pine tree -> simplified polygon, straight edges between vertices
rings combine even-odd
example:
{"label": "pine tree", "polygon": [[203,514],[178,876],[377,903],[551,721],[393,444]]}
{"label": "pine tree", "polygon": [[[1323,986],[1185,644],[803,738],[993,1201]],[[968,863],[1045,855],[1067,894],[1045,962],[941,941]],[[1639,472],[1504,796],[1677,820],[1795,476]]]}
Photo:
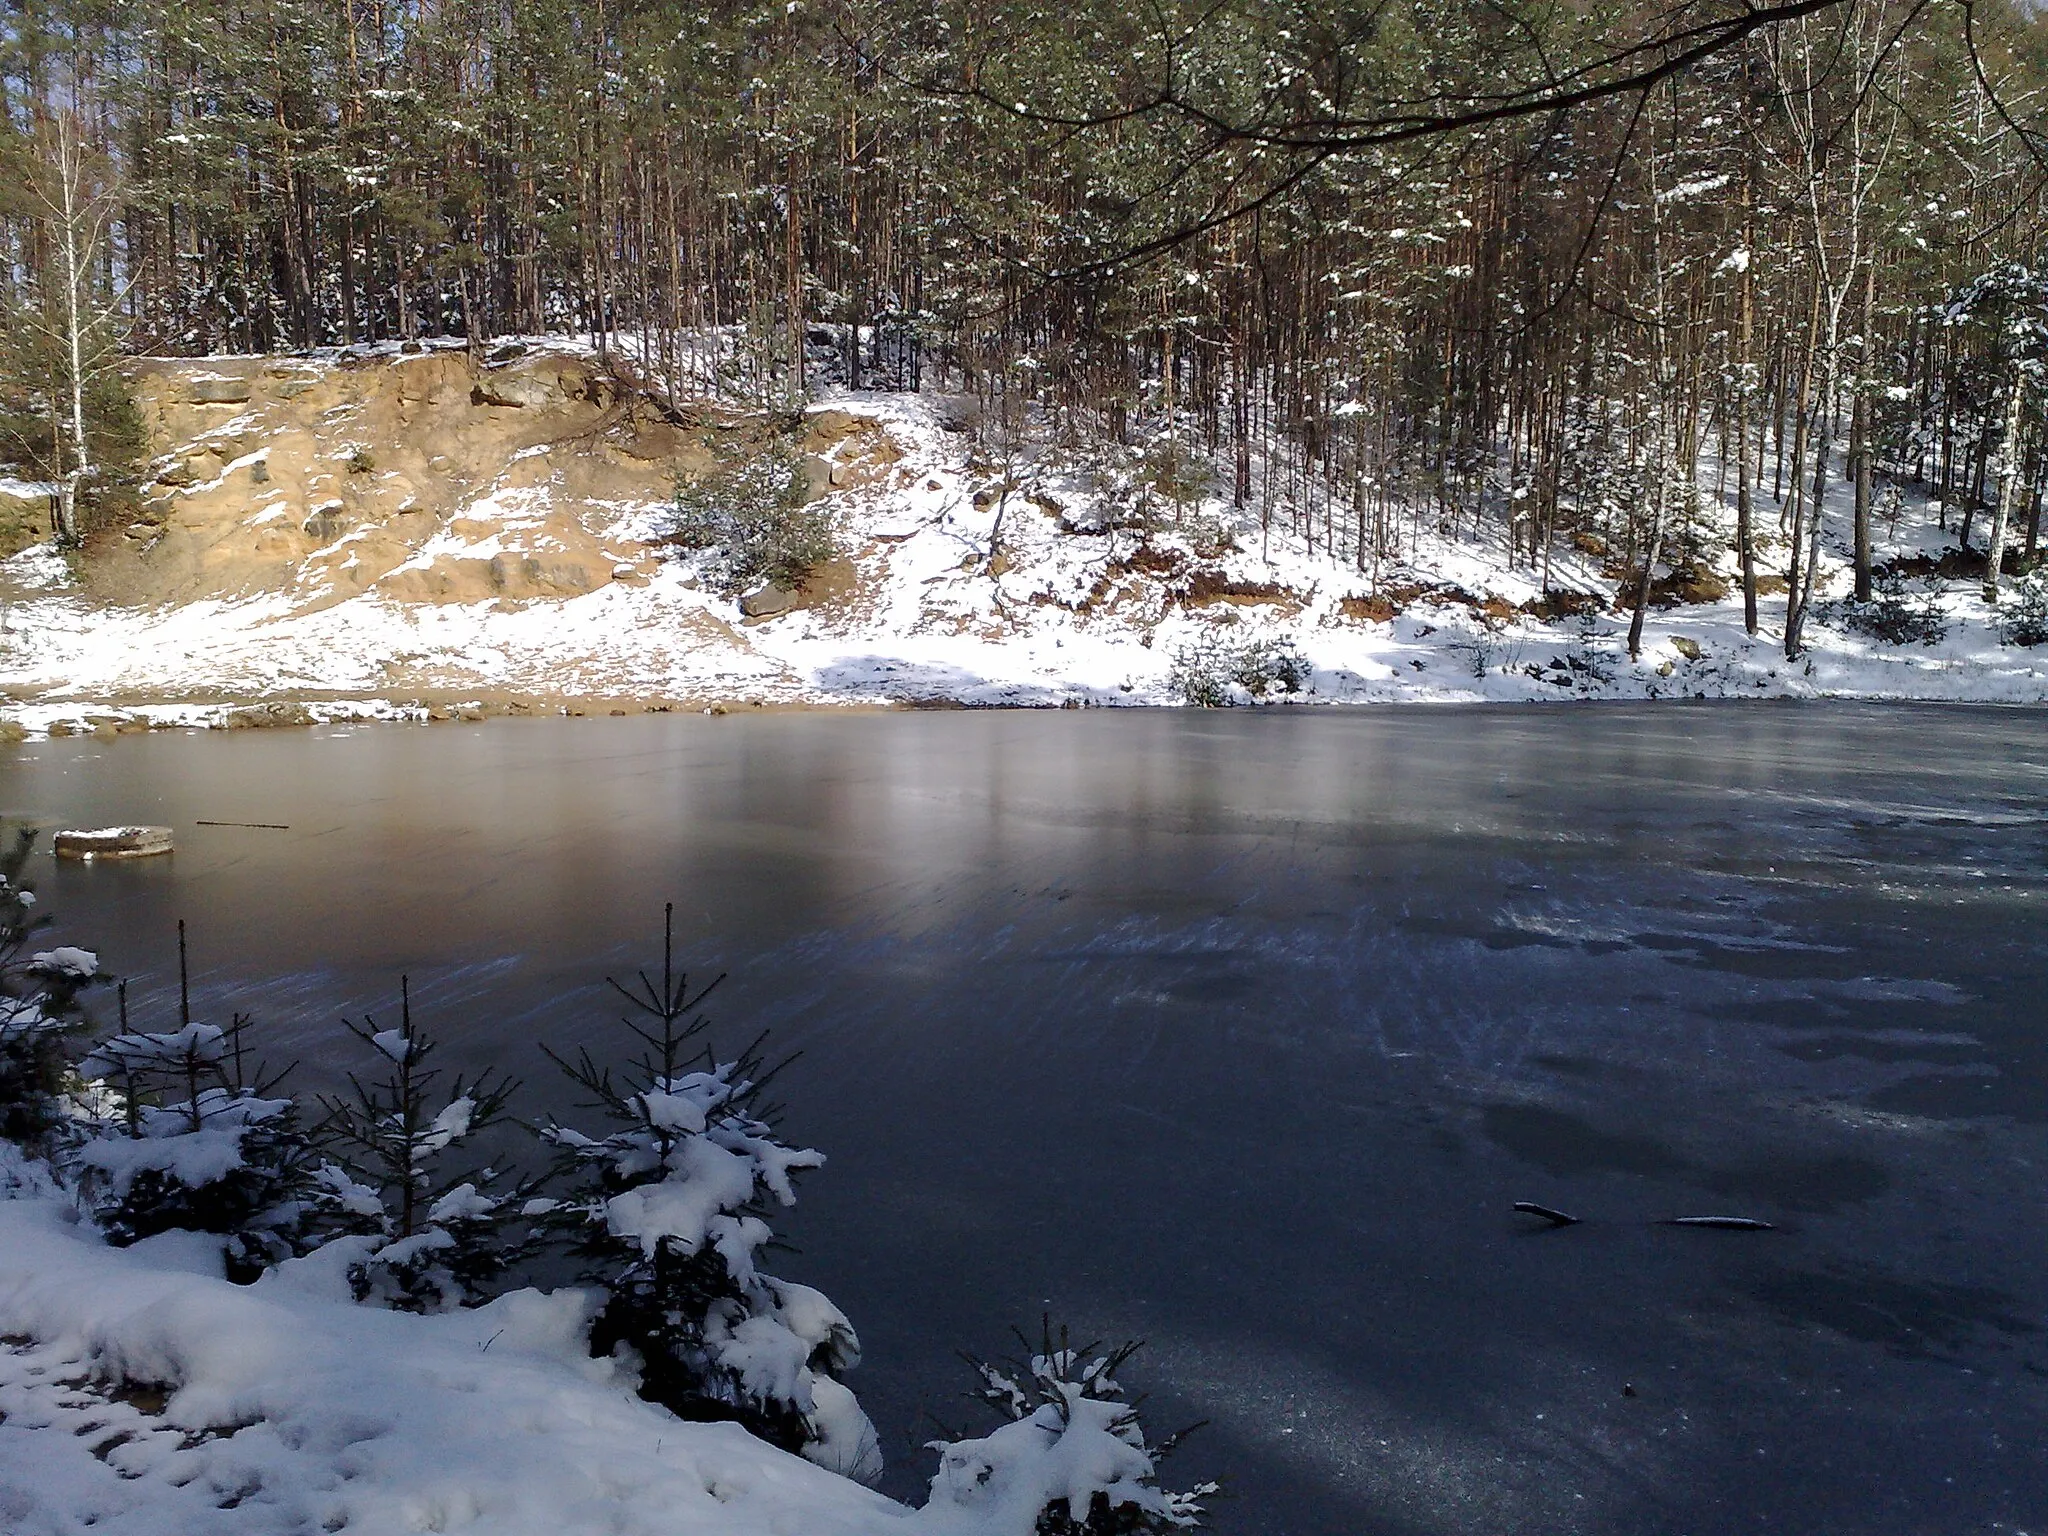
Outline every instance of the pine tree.
{"label": "pine tree", "polygon": [[722,1062],[702,1039],[710,1024],[700,1008],[722,977],[693,991],[673,963],[673,906],[665,911],[664,952],[659,981],[640,971],[636,987],[610,983],[642,1022],[624,1021],[645,1052],[617,1078],[584,1049],[572,1060],[549,1054],[615,1129],[593,1137],[556,1122],[544,1131],[575,1191],[556,1213],[591,1279],[607,1296],[591,1332],[593,1354],[628,1352],[640,1368],[640,1394],[687,1419],[737,1420],[758,1436],[858,1480],[871,1481],[882,1471],[878,1438],[841,1378],[860,1358],[859,1341],[845,1315],[818,1291],[765,1274],[757,1263],[773,1236],[765,1217],[770,1202],[794,1204],[794,1176],[822,1164],[822,1155],[781,1141],[763,1094],[776,1070],[765,1067],[761,1042]]}
{"label": "pine tree", "polygon": [[77,999],[80,991],[102,980],[96,954],[69,945],[26,954],[31,938],[54,921],[40,909],[25,876],[36,835],[32,829],[19,829],[0,857],[0,1138],[20,1144],[35,1156],[53,1151],[68,1122],[64,1094],[70,1074],[66,1048],[87,1027]]}
{"label": "pine tree", "polygon": [[490,1165],[446,1169],[444,1159],[505,1119],[506,1103],[519,1085],[486,1072],[470,1082],[458,1077],[442,1092],[440,1068],[432,1064],[440,1046],[412,1018],[408,979],[402,978],[399,1026],[380,1030],[372,1017],[345,1027],[378,1058],[383,1075],[366,1080],[350,1072],[351,1096],[322,1098],[326,1114],[318,1130],[347,1179],[328,1178],[327,1196],[342,1218],[374,1240],[348,1272],[357,1300],[406,1311],[437,1312],[487,1301],[496,1282],[533,1248],[530,1234],[520,1228],[532,1185],[521,1179],[492,1194],[502,1175]]}
{"label": "pine tree", "polygon": [[941,1459],[928,1507],[957,1511],[996,1529],[1033,1532],[1033,1536],[1162,1536],[1201,1528],[1205,1500],[1219,1490],[1212,1482],[1174,1493],[1157,1486],[1157,1467],[1189,1431],[1151,1443],[1117,1375],[1141,1346],[1131,1341],[1100,1355],[1095,1344],[1074,1346],[1064,1325],[1057,1331],[1046,1318],[1036,1347],[1020,1333],[1026,1355],[1019,1361],[992,1363],[968,1357],[982,1381],[976,1398],[995,1409],[1004,1422],[986,1437],[932,1442]]}
{"label": "pine tree", "polygon": [[185,929],[179,923],[179,1026],[174,1030],[154,1032],[130,1030],[125,982],[120,989],[120,1028],[78,1063],[78,1075],[102,1089],[96,1132],[65,1154],[64,1165],[107,1241],[120,1247],[172,1229],[220,1234],[228,1278],[248,1284],[268,1267],[306,1250],[312,1240],[319,1170],[294,1099],[277,1091],[285,1073],[270,1074],[249,1062],[245,1044],[250,1018],[237,1012],[225,1028],[192,1017]]}

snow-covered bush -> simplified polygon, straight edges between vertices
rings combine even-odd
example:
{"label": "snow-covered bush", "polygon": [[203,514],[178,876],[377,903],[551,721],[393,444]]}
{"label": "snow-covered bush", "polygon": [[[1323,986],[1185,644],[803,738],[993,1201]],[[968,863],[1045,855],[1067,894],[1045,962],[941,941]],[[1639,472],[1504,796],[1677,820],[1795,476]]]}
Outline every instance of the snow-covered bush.
{"label": "snow-covered bush", "polygon": [[1903,574],[1891,566],[1878,570],[1873,577],[1874,596],[1867,604],[1848,600],[1842,611],[1844,622],[1854,631],[1888,644],[1937,644],[1947,636],[1949,621],[1932,589],[1914,595]]}
{"label": "snow-covered bush", "polygon": [[1256,699],[1305,692],[1312,675],[1310,664],[1290,638],[1279,638],[1249,641],[1237,649],[1233,669],[1233,680]]}
{"label": "snow-covered bush", "polygon": [[1289,638],[1233,641],[1221,630],[1205,629],[1177,648],[1170,658],[1167,684],[1186,704],[1211,708],[1297,695],[1306,690],[1312,675],[1311,665]]}
{"label": "snow-covered bush", "polygon": [[1170,657],[1167,686],[1187,704],[1205,708],[1225,707],[1232,702],[1232,648],[1223,635],[1213,630],[1204,630],[1177,648]]}
{"label": "snow-covered bush", "polygon": [[100,979],[97,957],[90,951],[64,945],[30,953],[30,940],[52,920],[38,909],[24,874],[36,836],[32,830],[20,829],[0,857],[0,1136],[39,1154],[51,1150],[50,1138],[65,1123],[62,1094],[68,1070],[66,1045],[85,1025],[76,1000],[79,992]]}
{"label": "snow-covered bush", "polygon": [[975,1360],[982,1382],[978,1396],[997,1410],[1005,1421],[984,1438],[932,1442],[941,1463],[932,1485],[929,1507],[959,1512],[977,1521],[978,1528],[1005,1536],[1161,1536],[1200,1528],[1206,1498],[1218,1491],[1210,1482],[1178,1494],[1158,1486],[1157,1467],[1182,1436],[1151,1444],[1117,1375],[1139,1346],[1130,1342],[1099,1356],[1094,1345],[1071,1347],[1064,1327],[1056,1340],[1049,1322],[1035,1351],[1026,1340],[1027,1360],[997,1365]]}
{"label": "snow-covered bush", "polygon": [[77,1063],[79,1137],[62,1155],[63,1168],[106,1240],[120,1247],[171,1229],[220,1234],[229,1278],[247,1283],[266,1267],[303,1251],[308,1240],[315,1161],[292,1098],[277,1094],[278,1080],[249,1067],[244,1041],[250,1019],[236,1013],[226,1029],[192,1019],[184,924],[179,924],[179,1025],[161,1033],[130,1029],[125,983],[119,991],[120,1030]]}
{"label": "snow-covered bush", "polygon": [[678,488],[673,515],[663,533],[686,552],[713,551],[708,572],[728,595],[736,595],[765,579],[790,587],[836,554],[830,519],[822,504],[809,501],[801,462],[790,449],[779,445]]}
{"label": "snow-covered bush", "polygon": [[444,1092],[437,1087],[442,1071],[431,1063],[439,1045],[417,1026],[410,1011],[409,982],[401,977],[401,1013],[398,1027],[378,1030],[374,1018],[346,1026],[377,1058],[382,1075],[367,1081],[350,1073],[351,1097],[325,1099],[321,1132],[340,1165],[322,1174],[323,1198],[344,1224],[363,1234],[362,1255],[347,1271],[357,1300],[406,1311],[433,1313],[488,1300],[493,1283],[531,1250],[530,1237],[513,1227],[526,1220],[529,1186],[522,1182],[499,1194],[489,1193],[500,1177],[491,1166],[448,1169],[444,1157],[504,1118],[506,1103],[517,1084],[484,1074],[470,1083],[458,1077]]}
{"label": "snow-covered bush", "polygon": [[2001,638],[2005,644],[2030,647],[2048,643],[2048,565],[2038,565],[2016,579],[2000,607],[1997,620]]}
{"label": "snow-covered bush", "polygon": [[69,1150],[63,1160],[83,1203],[110,1244],[121,1246],[173,1229],[222,1235],[228,1277],[247,1283],[271,1265],[303,1250],[315,1164],[292,1098],[275,1094],[275,1083],[244,1080],[240,1039],[248,1020],[237,1015],[228,1030],[186,1019],[177,1030],[153,1033],[124,1030],[100,1044],[78,1064],[79,1073],[102,1090],[89,1100],[103,1115],[97,1131]]}
{"label": "snow-covered bush", "polygon": [[718,982],[693,991],[673,967],[671,906],[659,983],[642,971],[634,988],[611,983],[645,1024],[625,1021],[646,1051],[617,1079],[583,1050],[574,1061],[553,1057],[614,1127],[597,1137],[554,1123],[545,1130],[575,1188],[557,1211],[590,1278],[608,1297],[592,1326],[591,1349],[599,1356],[628,1352],[641,1368],[640,1394],[688,1419],[734,1419],[762,1438],[863,1482],[879,1477],[882,1461],[875,1431],[840,1377],[860,1360],[860,1344],[847,1318],[821,1293],[762,1273],[757,1258],[773,1236],[764,1215],[770,1203],[794,1204],[794,1175],[822,1164],[821,1154],[782,1142],[760,1095],[773,1072],[764,1069],[759,1044],[724,1062],[699,1041],[709,1024],[699,1007]]}

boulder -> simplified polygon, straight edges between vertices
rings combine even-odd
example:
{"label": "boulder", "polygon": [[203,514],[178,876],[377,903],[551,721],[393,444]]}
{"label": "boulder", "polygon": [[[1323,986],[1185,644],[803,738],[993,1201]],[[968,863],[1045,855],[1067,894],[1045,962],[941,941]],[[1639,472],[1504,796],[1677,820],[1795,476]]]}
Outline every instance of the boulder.
{"label": "boulder", "polygon": [[303,532],[323,546],[332,543],[349,531],[354,524],[339,503],[328,503],[315,510],[302,524]]}
{"label": "boulder", "polygon": [[812,451],[828,450],[853,433],[866,420],[840,408],[827,408],[810,413],[807,418],[804,446]]}
{"label": "boulder", "polygon": [[304,704],[281,701],[240,707],[227,712],[220,720],[226,729],[252,729],[309,726],[319,723],[311,712]]}
{"label": "boulder", "polygon": [[527,372],[491,371],[480,378],[471,391],[473,404],[504,408],[540,408],[561,403],[568,398],[558,379],[550,375]]}
{"label": "boulder", "polygon": [[497,594],[511,598],[554,598],[580,595],[607,584],[612,578],[611,568],[600,557],[572,550],[537,556],[504,551],[489,558],[490,585]]}
{"label": "boulder", "polygon": [[195,404],[245,404],[251,397],[251,386],[248,380],[216,375],[203,375],[192,378],[188,384],[188,399]]}
{"label": "boulder", "polygon": [[777,583],[770,583],[739,598],[739,606],[743,615],[752,618],[764,618],[779,615],[797,607],[800,599],[797,590]]}

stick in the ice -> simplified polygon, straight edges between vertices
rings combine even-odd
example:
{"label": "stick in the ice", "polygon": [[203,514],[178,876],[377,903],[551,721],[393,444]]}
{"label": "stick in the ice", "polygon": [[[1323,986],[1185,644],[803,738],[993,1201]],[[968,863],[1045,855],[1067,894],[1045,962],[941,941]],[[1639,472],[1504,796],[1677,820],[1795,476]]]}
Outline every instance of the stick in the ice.
{"label": "stick in the ice", "polygon": [[1663,1219],[1660,1224],[1678,1226],[1750,1231],[1767,1231],[1776,1230],[1774,1224],[1753,1218],[1734,1216],[1708,1215],[1704,1216],[1682,1216]]}
{"label": "stick in the ice", "polygon": [[1579,1224],[1580,1218],[1531,1202],[1519,1201],[1512,1206],[1514,1211],[1540,1217],[1554,1226],[1559,1227]]}

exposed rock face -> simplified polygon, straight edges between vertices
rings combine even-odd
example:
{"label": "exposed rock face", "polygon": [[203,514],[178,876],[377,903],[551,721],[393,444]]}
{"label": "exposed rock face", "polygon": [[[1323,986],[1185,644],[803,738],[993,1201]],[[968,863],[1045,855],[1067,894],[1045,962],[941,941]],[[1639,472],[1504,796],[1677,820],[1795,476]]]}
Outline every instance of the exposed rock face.
{"label": "exposed rock face", "polygon": [[249,401],[251,394],[251,386],[248,379],[207,375],[190,379],[187,384],[188,397],[191,402],[198,405],[234,404]]}
{"label": "exposed rock face", "polygon": [[37,483],[0,478],[0,558],[13,554],[47,536],[51,526],[52,487]]}
{"label": "exposed rock face", "polygon": [[[678,483],[765,444],[778,423],[704,407],[680,426],[637,400],[585,357],[542,349],[502,348],[479,370],[464,350],[438,346],[399,356],[143,362],[135,382],[156,457],[139,521],[93,559],[89,580],[103,598],[151,604],[282,594],[304,612],[367,594],[413,604],[544,601],[590,594],[616,581],[643,582],[662,554],[649,540]],[[803,435],[817,495],[839,486],[875,483],[901,455],[878,423],[837,410],[812,416]]]}

